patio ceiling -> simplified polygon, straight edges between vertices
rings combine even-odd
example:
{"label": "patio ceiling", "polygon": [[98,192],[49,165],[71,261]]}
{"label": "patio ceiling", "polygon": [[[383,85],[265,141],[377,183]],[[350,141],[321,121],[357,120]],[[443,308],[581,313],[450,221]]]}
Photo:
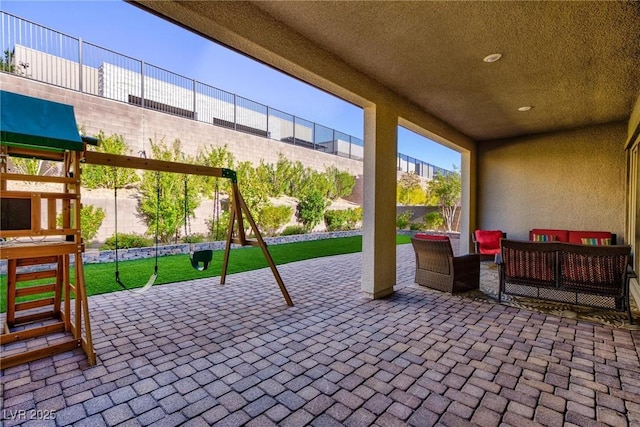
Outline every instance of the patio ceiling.
{"label": "patio ceiling", "polygon": [[[214,40],[220,33],[219,27],[236,19],[254,20],[258,17],[274,29],[291,31],[324,55],[336,59],[476,141],[497,139],[627,120],[640,89],[640,3],[636,2],[333,2],[290,2],[270,1],[248,2],[142,2],[142,6]],[[502,59],[494,63],[483,62],[483,57],[493,53],[502,53]],[[285,59],[304,65],[304,59],[290,57]],[[530,112],[517,111],[520,106],[533,106]],[[271,63],[268,53],[260,60]]]}

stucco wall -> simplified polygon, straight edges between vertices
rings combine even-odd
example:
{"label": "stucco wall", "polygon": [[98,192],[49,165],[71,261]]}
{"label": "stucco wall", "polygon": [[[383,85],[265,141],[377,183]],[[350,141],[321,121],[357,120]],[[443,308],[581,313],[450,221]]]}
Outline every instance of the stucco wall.
{"label": "stucco wall", "polygon": [[478,228],[491,229],[500,229],[507,232],[511,239],[528,239],[528,231],[533,228],[550,228],[580,230],[605,230],[617,233],[621,240],[624,235],[625,219],[625,156],[623,148],[627,133],[626,123],[619,123],[581,129],[573,131],[482,143],[478,145]]}

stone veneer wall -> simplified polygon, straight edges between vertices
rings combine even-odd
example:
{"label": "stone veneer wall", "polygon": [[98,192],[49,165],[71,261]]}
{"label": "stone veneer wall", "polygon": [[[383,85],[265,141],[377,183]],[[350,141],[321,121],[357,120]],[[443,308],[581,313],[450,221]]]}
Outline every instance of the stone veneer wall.
{"label": "stone veneer wall", "polygon": [[[325,232],[273,237],[265,237],[264,240],[267,245],[274,245],[297,242],[347,237],[362,235],[362,230]],[[198,243],[192,245],[186,244],[164,245],[158,247],[158,252],[159,256],[163,256],[183,254],[189,254],[192,248],[194,251],[207,249],[218,250],[223,250],[225,246],[225,241],[216,241],[218,242]],[[118,261],[142,259],[147,258],[151,258],[155,256],[155,247],[147,247],[143,248],[118,249]],[[100,251],[94,250],[83,253],[83,264],[104,263],[115,262],[115,250]],[[460,254],[459,243],[459,233],[446,233],[450,238],[453,251],[456,256]],[[42,265],[32,267],[24,267],[23,272],[34,271],[51,267]],[[0,260],[0,274],[7,274],[7,260]],[[398,234],[413,235],[417,232],[406,230],[398,230]],[[235,244],[231,244],[232,249],[239,249],[244,247]],[[70,259],[73,263],[73,254]]]}
{"label": "stone veneer wall", "polygon": [[[326,232],[303,234],[286,236],[266,237],[263,239],[267,245],[274,245],[288,243],[355,236],[362,234],[362,230]],[[225,241],[203,243],[185,244],[162,245],[158,247],[158,256],[163,256],[183,254],[188,254],[193,249],[194,251],[207,249],[218,250],[223,250],[226,243]],[[119,249],[118,254],[119,261],[142,259],[155,257],[155,247]],[[115,262],[115,250],[109,250],[102,251],[94,250],[87,250],[83,255],[83,263],[86,264]],[[51,267],[44,265],[38,265],[33,267],[25,267],[22,272],[34,271],[46,269]],[[0,274],[7,274],[7,260],[0,260]],[[232,249],[244,248],[236,244],[231,244]],[[70,259],[73,263],[73,254]]]}

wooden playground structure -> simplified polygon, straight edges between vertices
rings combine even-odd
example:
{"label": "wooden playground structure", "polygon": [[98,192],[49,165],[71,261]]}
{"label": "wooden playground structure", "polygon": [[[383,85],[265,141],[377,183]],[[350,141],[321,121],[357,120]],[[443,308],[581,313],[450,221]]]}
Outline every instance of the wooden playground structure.
{"label": "wooden playground structure", "polygon": [[[228,169],[87,151],[87,143],[92,144],[96,140],[79,136],[72,106],[0,91],[0,194],[2,222],[0,229],[0,259],[7,261],[6,317],[0,337],[0,346],[15,346],[11,350],[2,352],[0,363],[2,369],[82,347],[91,365],[97,363],[92,341],[89,308],[82,256],[85,249],[81,234],[81,186],[82,164],[87,164],[224,178],[231,180],[230,215],[220,282],[225,284],[231,244],[260,247],[288,306],[293,306],[292,301],[258,228],[238,188],[236,173]],[[33,159],[62,164],[59,176],[10,173],[7,166],[11,157]],[[59,187],[52,191],[38,188],[29,192],[29,183]],[[245,232],[243,218],[247,220],[256,239],[248,239]],[[39,346],[15,344],[38,338]]]}

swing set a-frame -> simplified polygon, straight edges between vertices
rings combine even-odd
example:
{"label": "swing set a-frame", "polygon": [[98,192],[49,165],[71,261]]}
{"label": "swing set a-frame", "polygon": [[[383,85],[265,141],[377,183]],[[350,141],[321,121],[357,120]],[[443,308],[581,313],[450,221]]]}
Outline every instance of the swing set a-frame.
{"label": "swing set a-frame", "polygon": [[[82,161],[87,164],[155,171],[179,174],[208,176],[219,178],[226,178],[231,181],[230,208],[230,215],[220,280],[220,284],[225,284],[229,260],[230,249],[232,243],[244,246],[255,246],[260,247],[276,280],[287,305],[294,306],[282,279],[249,209],[246,204],[239,190],[236,172],[230,169],[212,167],[144,158],[111,154],[92,151],[86,151]],[[245,233],[243,215],[249,223],[255,239],[248,239]]]}
{"label": "swing set a-frame", "polygon": [[[81,347],[85,351],[90,365],[96,364],[96,355],[92,342],[88,302],[82,257],[85,249],[81,234],[81,176],[83,164],[88,164],[223,178],[231,180],[230,216],[220,280],[223,285],[226,280],[231,244],[260,247],[288,306],[293,303],[257,226],[239,190],[236,173],[228,169],[87,151],[87,144],[95,144],[96,140],[79,136],[72,106],[0,90],[0,198],[1,204],[0,259],[7,261],[7,308],[0,336],[0,365],[3,369]],[[10,158],[23,158],[62,163],[60,176],[14,173],[8,168]],[[27,190],[29,182],[61,186],[63,191]],[[32,339],[43,339],[44,345],[36,346],[13,344]],[[247,239],[242,218],[247,220],[256,239]],[[18,183],[15,190],[8,187],[10,182]]]}

